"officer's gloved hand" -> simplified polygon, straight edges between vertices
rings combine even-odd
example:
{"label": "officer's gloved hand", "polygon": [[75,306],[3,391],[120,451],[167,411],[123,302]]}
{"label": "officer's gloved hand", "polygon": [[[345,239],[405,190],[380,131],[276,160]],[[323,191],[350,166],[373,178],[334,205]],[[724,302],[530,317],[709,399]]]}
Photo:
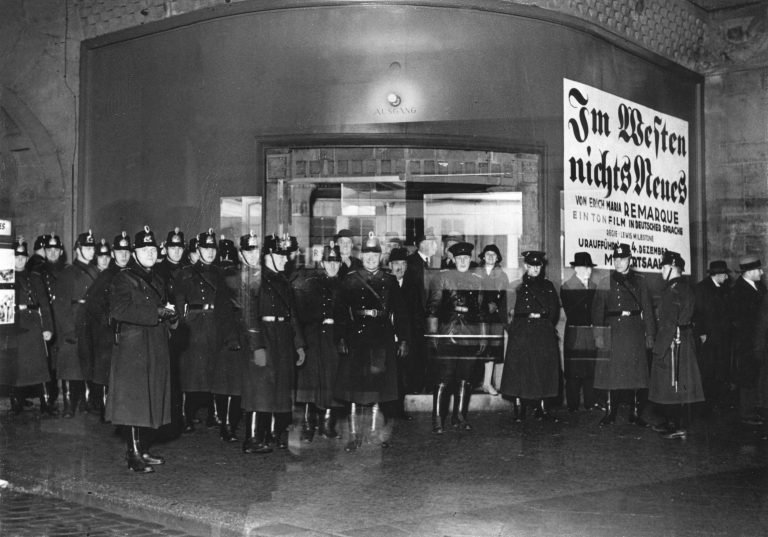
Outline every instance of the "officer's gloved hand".
{"label": "officer's gloved hand", "polygon": [[164,307],[158,307],[157,310],[159,320],[163,321],[172,319],[176,315],[175,311],[169,309]]}
{"label": "officer's gloved hand", "polygon": [[348,352],[348,347],[344,338],[340,338],[337,344],[337,349],[338,353],[343,354],[347,354]]}
{"label": "officer's gloved hand", "polygon": [[232,339],[227,342],[227,349],[230,351],[237,351],[241,350],[241,346],[239,341],[236,339]]}
{"label": "officer's gloved hand", "polygon": [[261,367],[266,366],[266,350],[263,348],[258,348],[253,351],[252,362],[255,366],[259,366]]}
{"label": "officer's gloved hand", "polygon": [[655,341],[653,336],[647,335],[646,338],[646,348],[648,349],[652,349],[654,346]]}
{"label": "officer's gloved hand", "polygon": [[298,348],[296,352],[297,352],[298,358],[296,362],[296,366],[301,366],[304,364],[306,356],[305,353],[305,349],[303,348]]}
{"label": "officer's gloved hand", "polygon": [[427,333],[432,334],[437,334],[438,330],[438,321],[437,317],[429,316],[431,317],[427,317]]}
{"label": "officer's gloved hand", "polygon": [[400,358],[406,358],[409,352],[408,343],[405,341],[401,341],[399,344],[397,351],[397,357]]}
{"label": "officer's gloved hand", "polygon": [[49,331],[45,330],[47,331],[43,331],[43,337],[44,341],[51,341],[53,335],[51,331]]}

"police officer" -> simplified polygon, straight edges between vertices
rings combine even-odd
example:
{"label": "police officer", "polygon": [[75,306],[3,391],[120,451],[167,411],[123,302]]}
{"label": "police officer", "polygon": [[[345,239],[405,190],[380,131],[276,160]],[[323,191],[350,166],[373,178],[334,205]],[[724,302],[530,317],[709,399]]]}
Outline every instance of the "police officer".
{"label": "police officer", "polygon": [[599,281],[593,305],[592,314],[598,357],[595,367],[595,388],[607,391],[606,412],[599,425],[609,425],[615,422],[621,394],[629,397],[631,406],[629,422],[641,427],[648,427],[647,423],[641,416],[647,393],[649,368],[646,350],[653,347],[656,333],[651,298],[644,278],[631,269],[631,250],[629,244],[621,243],[614,248],[613,255],[614,271]]}
{"label": "police officer", "polygon": [[33,253],[29,258],[27,264],[27,270],[32,272],[41,273],[45,264],[45,248],[47,237],[46,235],[38,235],[33,244]]}
{"label": "police officer", "polygon": [[[45,262],[40,270],[40,274],[45,290],[46,297],[52,313],[55,327],[56,325],[56,309],[58,289],[58,279],[65,266],[63,254],[63,247],[60,237],[54,233],[44,235],[44,250]],[[59,395],[57,365],[57,360],[59,344],[62,339],[54,330],[53,339],[48,342],[48,349],[50,380],[47,385],[51,403],[55,405]]]}
{"label": "police officer", "polygon": [[[275,234],[265,237],[263,244],[262,266],[260,271],[253,266],[253,253],[257,247],[254,240],[245,236],[241,241],[241,253],[246,261],[243,273],[244,295],[243,318],[248,340],[247,357],[242,389],[242,405],[246,413],[246,438],[242,448],[245,453],[270,453],[273,449],[267,439],[274,418],[273,435],[278,448],[284,449],[288,448],[287,429],[291,422],[294,366],[301,366],[305,359],[305,344],[296,313],[294,298],[284,271],[293,247],[291,238],[286,235],[279,237]],[[248,242],[243,249],[243,239]]]}
{"label": "police officer", "polygon": [[154,270],[163,280],[166,285],[170,285],[174,276],[182,266],[182,261],[184,256],[185,242],[184,234],[177,226],[174,229],[168,232],[165,244],[166,255],[160,262],[156,264]]}
{"label": "police officer", "polygon": [[79,234],[75,244],[75,260],[62,271],[58,281],[58,297],[54,304],[54,317],[58,339],[57,371],[62,383],[63,409],[62,414],[65,418],[72,416],[85,401],[85,377],[91,350],[87,332],[85,297],[89,287],[95,280],[99,272],[92,263],[94,259],[96,242],[91,231]]}
{"label": "police officer", "polygon": [[119,342],[113,353],[110,375],[110,395],[107,403],[106,418],[116,425],[122,425],[127,446],[126,459],[129,469],[141,473],[154,472],[153,466],[163,464],[164,458],[148,452],[154,430],[170,422],[170,371],[168,345],[169,330],[178,318],[174,307],[169,303],[162,280],[152,270],[158,255],[158,245],[151,230],[147,226],[136,234],[133,246],[133,257],[128,266],[115,275],[110,288],[110,316],[119,323]]}
{"label": "police officer", "polygon": [[649,400],[660,405],[666,418],[666,422],[653,428],[668,439],[685,438],[690,417],[689,404],[704,401],[704,395],[697,361],[693,323],[695,295],[687,281],[682,278],[685,263],[679,253],[665,250],[661,263],[661,274],[665,283],[657,310],[657,331],[653,352],[649,392]]}
{"label": "police officer", "polygon": [[292,285],[296,300],[298,316],[306,344],[306,359],[303,366],[298,369],[296,393],[296,400],[304,405],[301,440],[307,442],[312,442],[315,432],[315,427],[319,422],[319,433],[322,437],[335,439],[340,437],[335,428],[336,409],[341,406],[333,397],[334,387],[339,361],[337,349],[340,336],[336,328],[335,319],[340,284],[339,271],[342,261],[339,248],[331,241],[330,245],[324,247],[321,260],[321,267],[316,271],[309,272],[293,281]]}
{"label": "police officer", "polygon": [[183,394],[184,432],[191,433],[194,429],[195,414],[201,406],[208,407],[208,427],[217,426],[218,417],[215,413],[213,399],[210,392],[216,355],[224,343],[224,332],[232,330],[231,304],[227,307],[227,289],[221,273],[214,264],[217,254],[217,241],[213,228],[197,235],[197,250],[200,256],[196,263],[182,268],[174,280],[173,288],[174,304],[181,317],[180,323],[188,332],[188,341],[180,356],[180,386]]}
{"label": "police officer", "polygon": [[15,273],[14,287],[15,299],[15,312],[12,330],[8,338],[2,338],[3,345],[0,349],[0,377],[2,384],[9,386],[12,413],[17,414],[23,410],[21,390],[26,387],[38,388],[40,396],[40,415],[55,415],[55,407],[51,405],[45,383],[50,379],[49,375],[46,342],[51,340],[53,332],[53,323],[50,310],[39,274],[26,270],[28,259],[27,243],[20,237],[13,242]]}
{"label": "police officer", "polygon": [[[381,269],[380,264],[382,249],[379,241],[371,232],[361,247],[363,269],[350,270],[341,282],[339,323],[342,335],[340,342],[341,355],[335,390],[335,397],[349,404],[349,439],[344,450],[353,451],[360,447],[365,437],[363,426],[368,428],[368,440],[389,447],[389,431],[380,429],[379,420],[388,416],[380,416],[380,403],[397,400],[397,353],[407,356],[408,326],[399,325],[400,333],[396,333],[392,318],[405,317],[407,313],[396,289],[397,284],[394,277]],[[365,409],[372,408],[368,419]]]}
{"label": "police officer", "polygon": [[509,327],[509,337],[501,383],[499,391],[513,399],[513,417],[516,422],[525,419],[526,406],[536,406],[535,414],[538,419],[558,421],[546,408],[545,400],[558,394],[560,360],[556,326],[559,319],[560,307],[557,293],[551,281],[544,277],[545,252],[531,250],[522,252],[525,272],[521,280],[512,284],[512,321]]}
{"label": "police officer", "polygon": [[[226,442],[239,442],[236,433],[241,414],[241,391],[243,367],[240,339],[241,335],[237,323],[220,323],[220,330],[224,332],[224,344],[215,355],[211,388],[214,399],[214,410],[218,419],[221,439]],[[237,250],[233,241],[225,238],[222,234],[218,242],[218,251],[217,264],[225,285],[217,293],[217,309],[222,312],[226,308],[228,317],[235,320],[236,310],[235,298],[239,287],[240,273]]]}
{"label": "police officer", "polygon": [[89,391],[91,397],[90,406],[99,412],[102,421],[106,421],[104,412],[108,393],[109,375],[111,364],[111,358],[116,339],[115,329],[116,325],[110,315],[109,291],[113,279],[117,273],[128,265],[131,258],[131,249],[130,240],[125,231],[114,238],[111,253],[111,262],[105,270],[101,271],[94,282],[89,286],[85,299],[85,306],[89,335],[91,339],[92,359],[92,366],[89,380],[93,383]]}
{"label": "police officer", "polygon": [[592,409],[597,403],[594,390],[594,371],[597,350],[595,346],[591,315],[597,285],[591,277],[594,264],[589,252],[575,252],[573,261],[569,263],[574,269],[573,275],[561,285],[560,296],[566,318],[566,323],[563,344],[565,372],[565,387],[567,407],[569,411],[574,412],[579,408],[582,395],[585,409]]}
{"label": "police officer", "polygon": [[[108,313],[108,302],[103,302],[100,306],[102,316],[94,315],[94,311],[88,302],[95,297],[90,293],[100,280],[102,275],[112,264],[111,250],[106,240],[102,238],[96,247],[95,260],[96,267],[99,272],[95,281],[90,285],[85,297],[85,335],[87,339],[84,372],[87,389],[86,410],[98,412],[103,420],[103,412],[106,394],[105,386],[108,381],[109,361],[100,361],[99,366],[106,365],[106,369],[96,370],[96,357],[102,350],[95,347],[100,344],[100,336],[105,339],[106,344],[112,343],[109,324],[104,325],[101,321],[104,317],[103,313]],[[111,275],[106,279],[106,289],[102,283],[98,294],[105,295],[115,271],[113,270]]]}
{"label": "police officer", "polygon": [[471,386],[470,380],[478,357],[485,350],[486,342],[480,338],[488,333],[481,305],[482,283],[480,275],[470,270],[471,256],[474,246],[467,242],[455,242],[448,250],[452,263],[440,271],[430,291],[427,307],[428,317],[427,324],[429,333],[435,335],[436,360],[435,367],[437,383],[433,391],[432,431],[437,434],[443,433],[449,400],[452,393],[454,400],[452,425],[465,430],[472,430],[467,418]]}

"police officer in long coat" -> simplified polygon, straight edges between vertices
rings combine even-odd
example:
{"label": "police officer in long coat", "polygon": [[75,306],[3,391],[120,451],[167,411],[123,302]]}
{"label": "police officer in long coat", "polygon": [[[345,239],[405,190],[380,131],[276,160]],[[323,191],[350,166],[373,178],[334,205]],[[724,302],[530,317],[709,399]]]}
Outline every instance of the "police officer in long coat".
{"label": "police officer in long coat", "polygon": [[585,409],[592,409],[597,403],[594,391],[594,370],[597,351],[594,340],[594,334],[591,317],[594,298],[596,293],[597,285],[591,277],[592,269],[595,266],[588,252],[576,252],[570,265],[574,268],[574,274],[562,284],[560,294],[561,300],[566,317],[566,322],[563,345],[564,357],[564,370],[566,399],[568,410],[572,412],[579,408],[582,392]]}
{"label": "police officer in long coat", "polygon": [[158,246],[152,231],[147,226],[135,236],[132,261],[113,278],[110,289],[110,315],[118,323],[119,341],[112,355],[110,378],[110,394],[107,402],[106,419],[117,425],[122,425],[127,446],[126,459],[129,469],[142,473],[154,472],[153,466],[165,463],[164,459],[149,452],[153,431],[171,421],[170,364],[168,346],[169,330],[178,320],[177,313],[168,300],[162,279],[151,271],[157,260]]}
{"label": "police officer in long coat", "polygon": [[53,321],[43,285],[38,274],[26,270],[28,258],[27,245],[20,237],[13,243],[15,267],[14,291],[15,295],[15,308],[13,325],[3,328],[9,336],[0,338],[0,385],[10,386],[11,412],[18,413],[23,410],[21,390],[26,387],[36,387],[40,392],[40,415],[55,415],[55,409],[50,402],[46,385],[49,375],[46,343],[51,340],[53,332]]}
{"label": "police officer in long coat", "polygon": [[58,352],[57,357],[57,373],[62,383],[63,410],[62,415],[66,417],[72,417],[80,405],[85,403],[85,388],[86,370],[90,353],[90,341],[88,337],[85,304],[85,295],[98,275],[98,270],[92,263],[95,256],[95,240],[90,230],[79,235],[75,244],[75,260],[61,272],[57,285],[58,296],[54,304],[54,318],[56,327]]}
{"label": "police officer in long coat", "polygon": [[766,288],[762,280],[763,272],[761,261],[757,256],[743,256],[739,261],[739,268],[741,275],[733,284],[729,297],[728,317],[731,323],[731,348],[733,364],[733,377],[739,389],[739,410],[741,421],[747,425],[762,425],[764,421],[757,412],[759,401],[759,382],[762,357],[755,353],[756,340],[760,307],[766,296]]}
{"label": "police officer in long coat", "polygon": [[[241,392],[243,365],[239,325],[235,322],[219,328],[225,331],[223,346],[216,352],[211,385],[211,391],[214,397],[214,409],[219,422],[220,437],[223,441],[232,443],[240,441],[236,434],[241,415]],[[218,245],[217,265],[223,278],[224,286],[217,294],[217,310],[221,312],[226,308],[228,318],[236,319],[237,315],[236,295],[238,291],[240,279],[240,270],[237,250],[233,241],[221,236]]]}
{"label": "police officer in long coat", "polygon": [[[397,325],[398,334],[393,319],[407,316],[406,307],[399,298],[394,277],[381,269],[380,264],[382,250],[379,240],[371,233],[361,246],[362,269],[352,270],[342,279],[337,318],[343,337],[340,341],[341,358],[335,388],[335,397],[349,404],[349,438],[344,450],[353,451],[360,447],[365,438],[384,447],[389,446],[389,430],[380,427],[380,420],[388,421],[388,416],[380,416],[380,404],[397,400],[398,395],[397,386],[397,352],[404,356],[408,351],[407,342],[409,338],[406,325]],[[364,426],[368,432],[367,436],[363,430]]]}
{"label": "police officer in long coat", "polygon": [[608,425],[615,422],[621,394],[630,397],[631,403],[629,422],[642,427],[649,426],[641,416],[647,392],[649,370],[647,350],[653,347],[656,333],[651,298],[644,278],[631,269],[631,250],[628,244],[622,243],[616,246],[613,253],[614,270],[599,282],[592,312],[596,345],[600,351],[595,367],[595,388],[608,391],[606,413],[599,424]]}
{"label": "police officer in long coat", "polygon": [[340,335],[336,327],[334,316],[336,312],[340,283],[339,272],[341,264],[341,256],[338,246],[332,243],[324,248],[319,269],[308,272],[293,280],[292,285],[296,301],[298,316],[306,344],[306,360],[297,373],[296,401],[304,405],[301,440],[309,443],[313,440],[316,425],[321,436],[334,439],[339,437],[335,427],[335,416],[340,404],[333,395],[339,358],[337,351]]}
{"label": "police officer in long coat", "polygon": [[436,358],[435,367],[437,382],[433,394],[432,431],[437,434],[443,434],[449,399],[453,394],[454,408],[451,425],[467,430],[471,429],[467,417],[471,385],[470,381],[479,355],[484,351],[486,343],[481,337],[486,335],[487,327],[484,323],[484,314],[481,303],[482,293],[482,281],[480,275],[470,270],[471,254],[475,246],[467,242],[456,242],[449,249],[453,262],[450,268],[442,269],[431,286],[427,307],[429,332],[436,336],[434,340]]}
{"label": "police officer in long coat", "polygon": [[284,271],[290,255],[293,251],[291,236],[279,237],[273,234],[265,238],[262,247],[262,264],[260,270],[253,265],[252,253],[256,248],[255,242],[245,237],[247,249],[240,248],[245,260],[243,274],[244,296],[242,300],[244,326],[247,333],[246,364],[243,376],[242,395],[242,406],[246,413],[246,437],[242,448],[245,453],[271,453],[273,448],[266,440],[274,417],[273,435],[279,449],[286,449],[288,445],[287,429],[291,422],[293,406],[292,395],[295,366],[300,367],[305,361],[305,344],[296,312],[294,297]]}
{"label": "police officer in long coat", "polygon": [[552,282],[544,277],[543,268],[545,261],[545,253],[540,251],[524,251],[523,258],[525,271],[521,281],[511,283],[512,291],[509,301],[513,306],[513,319],[508,329],[508,341],[501,383],[499,391],[512,399],[514,421],[524,420],[527,406],[536,406],[536,418],[557,421],[546,409],[545,399],[557,396],[559,387],[560,359],[556,327],[559,318],[560,306],[557,293]]}
{"label": "police officer in long coat", "polygon": [[181,316],[180,327],[189,335],[180,356],[180,386],[183,395],[184,433],[194,432],[195,415],[200,406],[208,409],[207,425],[212,427],[218,425],[218,417],[214,409],[214,400],[211,394],[211,386],[217,354],[224,344],[229,341],[234,327],[231,303],[226,300],[227,288],[220,270],[214,263],[217,255],[217,241],[213,228],[197,235],[197,250],[200,256],[196,263],[182,268],[174,279],[172,287],[174,305]]}
{"label": "police officer in long coat", "polygon": [[131,258],[131,250],[130,239],[125,231],[114,237],[111,254],[112,260],[108,267],[100,273],[87,292],[85,306],[89,329],[88,332],[91,339],[91,349],[93,354],[91,379],[94,385],[91,389],[91,395],[96,396],[93,400],[103,419],[106,401],[108,394],[109,374],[111,367],[111,358],[115,342],[115,330],[116,326],[110,315],[109,293],[112,281],[116,274],[128,265]]}
{"label": "police officer in long coat", "polygon": [[724,260],[717,260],[709,263],[708,276],[694,286],[695,294],[694,330],[700,342],[699,365],[706,400],[711,410],[712,405],[722,403],[730,390],[730,321],[727,314],[728,310],[729,276],[730,270]]}
{"label": "police officer in long coat", "polygon": [[661,274],[665,283],[657,310],[657,330],[653,353],[649,391],[649,400],[660,405],[666,418],[666,422],[654,428],[666,439],[685,438],[690,417],[690,403],[705,401],[697,360],[695,336],[693,330],[693,321],[695,302],[695,293],[686,280],[681,277],[686,264],[678,252],[664,251],[661,263]]}

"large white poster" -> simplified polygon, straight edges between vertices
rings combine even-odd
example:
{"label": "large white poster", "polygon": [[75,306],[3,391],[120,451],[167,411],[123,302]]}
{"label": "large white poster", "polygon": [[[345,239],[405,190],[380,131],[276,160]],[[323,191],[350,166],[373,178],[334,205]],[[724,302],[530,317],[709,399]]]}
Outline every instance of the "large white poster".
{"label": "large white poster", "polygon": [[598,267],[611,267],[613,246],[619,242],[631,245],[634,258],[633,265],[639,271],[653,271],[658,269],[662,253],[666,250],[678,251],[690,266],[689,205],[689,135],[687,122],[575,81],[564,79],[564,238],[565,262],[572,260],[575,252],[588,251]]}

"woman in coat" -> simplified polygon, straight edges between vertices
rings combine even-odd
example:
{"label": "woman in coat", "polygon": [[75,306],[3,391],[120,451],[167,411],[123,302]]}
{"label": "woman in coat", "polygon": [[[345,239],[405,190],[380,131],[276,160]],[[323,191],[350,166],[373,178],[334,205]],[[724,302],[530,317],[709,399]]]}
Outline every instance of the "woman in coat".
{"label": "woman in coat", "polygon": [[685,263],[677,252],[665,251],[662,258],[661,269],[662,277],[666,283],[661,295],[657,313],[657,331],[653,352],[649,391],[649,400],[662,406],[666,421],[662,424],[653,428],[667,439],[687,437],[686,426],[691,414],[689,404],[704,401],[704,396],[696,354],[695,338],[692,321],[694,313],[695,296],[692,288],[681,276]]}
{"label": "woman in coat", "polygon": [[555,420],[547,411],[544,399],[558,395],[560,359],[556,326],[559,318],[560,306],[555,286],[542,274],[545,252],[527,251],[523,253],[525,272],[521,281],[514,285],[513,320],[509,328],[509,338],[500,390],[504,394],[513,398],[514,420],[519,421],[525,419],[525,406],[536,406],[537,418]]}
{"label": "woman in coat", "polygon": [[509,286],[508,277],[501,267],[502,256],[498,248],[494,243],[485,246],[480,256],[481,264],[475,272],[481,276],[483,314],[488,327],[488,334],[497,337],[488,339],[485,351],[481,356],[484,361],[484,374],[482,386],[483,391],[492,395],[499,395],[494,383],[495,364],[504,362],[504,347],[503,343],[504,327],[507,323],[507,290]]}
{"label": "woman in coat", "polygon": [[130,470],[143,473],[153,472],[153,466],[163,464],[164,458],[148,453],[152,433],[161,426],[171,422],[171,404],[169,338],[171,326],[177,322],[177,314],[168,301],[162,279],[151,270],[157,260],[158,248],[153,232],[146,226],[135,237],[132,261],[113,278],[110,290],[110,315],[118,324],[119,341],[113,352],[110,373],[110,392],[106,409],[106,419],[117,425],[122,425],[127,444],[126,459]]}

